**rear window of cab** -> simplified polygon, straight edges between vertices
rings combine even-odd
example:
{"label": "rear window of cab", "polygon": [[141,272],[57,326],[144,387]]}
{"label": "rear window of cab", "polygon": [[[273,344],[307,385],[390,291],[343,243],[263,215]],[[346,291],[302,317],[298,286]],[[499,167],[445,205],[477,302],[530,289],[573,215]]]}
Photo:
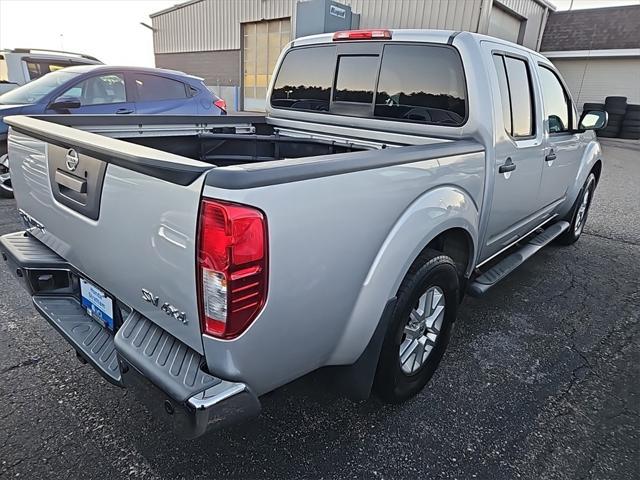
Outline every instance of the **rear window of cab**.
{"label": "rear window of cab", "polygon": [[386,44],[378,53],[350,53],[349,49],[338,50],[335,45],[304,47],[290,50],[285,56],[275,79],[270,101],[272,108],[319,112],[451,126],[463,125],[467,115],[466,86],[462,63],[457,50],[447,45],[399,44]]}

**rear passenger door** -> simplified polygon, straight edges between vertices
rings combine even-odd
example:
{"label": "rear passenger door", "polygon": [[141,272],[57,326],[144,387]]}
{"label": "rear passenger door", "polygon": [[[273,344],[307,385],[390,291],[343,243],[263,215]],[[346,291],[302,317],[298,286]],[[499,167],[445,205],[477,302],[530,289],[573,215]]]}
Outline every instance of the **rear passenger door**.
{"label": "rear passenger door", "polygon": [[537,67],[543,106],[543,122],[546,136],[545,155],[539,201],[541,205],[549,205],[565,198],[568,187],[573,184],[579,167],[584,147],[580,141],[579,136],[573,129],[573,125],[577,125],[576,112],[569,94],[555,69],[550,65],[539,63]]}
{"label": "rear passenger door", "polygon": [[527,233],[540,222],[538,195],[542,172],[542,163],[543,137],[537,122],[537,112],[533,67],[529,58],[519,50],[510,48],[504,45],[487,42],[484,46],[491,66],[489,73],[493,78],[494,105],[495,115],[494,183],[492,203],[484,248],[483,257],[487,258],[503,249]]}
{"label": "rear passenger door", "polygon": [[146,73],[128,72],[130,87],[134,94],[137,113],[142,114],[157,114],[161,113],[198,115],[198,110],[197,101],[193,97],[195,93],[189,86],[182,82],[174,79],[154,74]]}

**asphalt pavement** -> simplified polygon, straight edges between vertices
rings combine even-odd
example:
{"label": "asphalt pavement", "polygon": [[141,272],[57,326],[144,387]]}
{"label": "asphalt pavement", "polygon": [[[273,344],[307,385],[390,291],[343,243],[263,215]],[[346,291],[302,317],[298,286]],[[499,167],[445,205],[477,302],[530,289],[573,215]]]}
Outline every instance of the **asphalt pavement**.
{"label": "asphalt pavement", "polygon": [[[639,349],[640,285],[640,142],[605,142],[605,164],[585,233],[577,244],[569,247],[548,246],[484,298],[464,300],[451,344],[437,373],[424,391],[404,405],[387,406],[374,399],[356,404],[327,390],[321,374],[312,374],[262,397],[263,410],[259,418],[193,441],[181,441],[170,435],[125,391],[109,385],[90,366],[79,364],[71,347],[36,313],[29,298],[3,265],[0,277],[0,478],[151,478],[155,479],[288,478],[555,479],[636,479],[640,470],[640,353]],[[20,229],[14,200],[0,200],[0,235]]]}

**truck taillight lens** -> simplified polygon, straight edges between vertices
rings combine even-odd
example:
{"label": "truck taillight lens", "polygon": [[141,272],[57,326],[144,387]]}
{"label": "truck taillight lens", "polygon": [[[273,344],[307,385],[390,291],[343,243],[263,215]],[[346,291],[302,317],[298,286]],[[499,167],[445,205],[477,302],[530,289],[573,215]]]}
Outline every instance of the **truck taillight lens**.
{"label": "truck taillight lens", "polygon": [[203,333],[220,338],[230,339],[240,335],[258,315],[266,300],[267,282],[267,239],[266,220],[263,212],[251,207],[214,200],[202,200],[199,222],[197,257],[200,316]]}

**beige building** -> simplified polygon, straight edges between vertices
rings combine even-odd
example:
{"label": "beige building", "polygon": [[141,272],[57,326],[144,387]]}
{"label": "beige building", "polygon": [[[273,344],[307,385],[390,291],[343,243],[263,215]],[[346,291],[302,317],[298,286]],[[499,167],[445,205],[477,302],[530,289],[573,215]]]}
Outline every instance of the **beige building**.
{"label": "beige building", "polygon": [[[261,110],[264,106],[266,91],[274,65],[283,46],[295,37],[298,0],[192,0],[162,11],[151,14],[156,66],[175,69],[203,77],[206,83],[220,94],[232,109]],[[547,17],[555,8],[546,0],[342,0],[338,3],[328,0],[312,0],[325,2],[335,13],[350,9],[349,18],[353,14],[351,28],[422,28],[472,31],[492,35],[519,43],[535,50],[539,49]]]}
{"label": "beige building", "polygon": [[562,74],[579,109],[586,102],[603,103],[606,96],[626,96],[629,103],[640,104],[640,5],[557,12],[550,15],[544,35],[541,50],[554,64]]}

